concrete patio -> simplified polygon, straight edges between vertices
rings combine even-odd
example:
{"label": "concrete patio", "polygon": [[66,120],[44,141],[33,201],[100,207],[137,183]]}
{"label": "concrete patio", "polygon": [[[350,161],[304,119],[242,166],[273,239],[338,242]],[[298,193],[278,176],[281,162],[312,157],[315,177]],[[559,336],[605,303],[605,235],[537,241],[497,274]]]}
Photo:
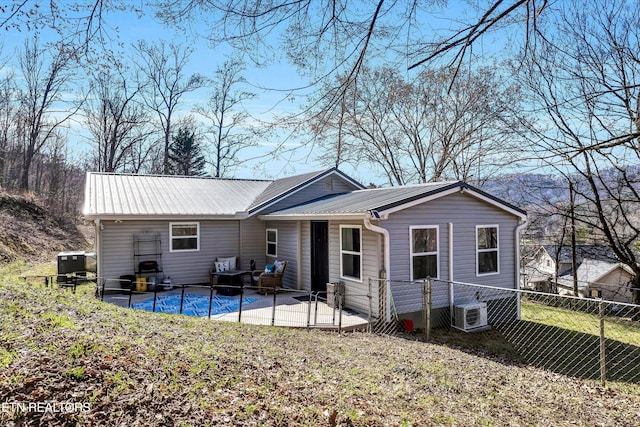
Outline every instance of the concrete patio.
{"label": "concrete patio", "polygon": [[[243,291],[243,303],[240,310],[236,309],[227,312],[217,313],[215,303],[212,309],[211,319],[216,320],[245,323],[247,324],[335,330],[347,330],[366,329],[368,325],[368,316],[348,309],[341,310],[329,306],[323,298],[317,298],[306,291],[281,289],[275,294],[259,294],[255,288],[245,287]],[[187,295],[196,295],[207,299],[211,296],[215,300],[220,299],[216,290],[212,290],[210,286],[200,285],[188,285],[183,288],[179,286],[169,290],[154,292],[131,292],[117,288],[106,287],[102,300],[124,307],[150,301],[173,295],[173,299],[181,298],[182,294]],[[221,296],[226,300],[233,298],[237,300],[236,305],[239,304],[240,295],[232,296]],[[246,299],[251,299],[247,304]],[[310,295],[312,300],[308,302]]]}

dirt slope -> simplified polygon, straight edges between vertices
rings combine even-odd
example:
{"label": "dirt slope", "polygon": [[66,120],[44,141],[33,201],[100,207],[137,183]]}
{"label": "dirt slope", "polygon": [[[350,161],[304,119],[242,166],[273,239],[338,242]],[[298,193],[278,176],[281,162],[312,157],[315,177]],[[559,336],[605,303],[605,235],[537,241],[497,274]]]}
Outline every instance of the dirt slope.
{"label": "dirt slope", "polygon": [[68,220],[53,217],[45,207],[35,200],[23,197],[0,193],[0,262],[14,261],[20,259],[27,261],[41,261],[54,259],[57,252],[68,250],[91,250],[91,245],[84,231],[91,228],[83,225],[77,226]]}

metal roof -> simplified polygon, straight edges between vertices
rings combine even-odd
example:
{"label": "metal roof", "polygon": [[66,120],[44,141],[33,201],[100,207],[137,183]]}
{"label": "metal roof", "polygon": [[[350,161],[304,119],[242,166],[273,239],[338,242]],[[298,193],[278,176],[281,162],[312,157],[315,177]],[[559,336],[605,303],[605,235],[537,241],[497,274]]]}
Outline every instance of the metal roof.
{"label": "metal roof", "polygon": [[284,219],[298,216],[317,217],[335,215],[360,215],[372,211],[377,211],[381,214],[408,206],[414,202],[418,203],[429,197],[436,197],[451,191],[466,189],[490,202],[498,205],[520,216],[525,216],[526,212],[503,201],[487,194],[461,181],[448,181],[395,187],[358,190],[352,192],[329,196],[307,203],[268,214],[264,216],[274,218],[279,217]]}
{"label": "metal roof", "polygon": [[361,214],[373,210],[383,210],[419,196],[423,196],[451,186],[452,182],[439,182],[419,185],[386,188],[366,189],[330,196],[305,204],[271,213],[267,216],[327,215]]}
{"label": "metal roof", "polygon": [[[335,168],[322,171],[299,175],[274,181],[208,178],[196,177],[102,173],[87,173],[84,214],[87,219],[134,217],[138,219],[150,219],[192,217],[209,218],[240,218],[245,217],[327,175],[337,173],[360,187],[363,187]],[[371,211],[379,211],[384,214],[403,208],[413,203],[420,203],[429,197],[438,197],[452,191],[468,190],[472,193],[517,215],[524,216],[525,212],[460,181],[452,182],[441,182],[386,188],[366,189],[330,196],[269,214],[270,218],[290,218],[294,216],[359,215]]]}
{"label": "metal roof", "polygon": [[121,217],[134,216],[138,218],[147,217],[172,217],[191,216],[212,217],[244,215],[253,202],[273,182],[260,180],[240,180],[194,177],[122,174],[106,173],[88,173],[85,191],[85,201],[84,214],[89,219],[101,217]]}

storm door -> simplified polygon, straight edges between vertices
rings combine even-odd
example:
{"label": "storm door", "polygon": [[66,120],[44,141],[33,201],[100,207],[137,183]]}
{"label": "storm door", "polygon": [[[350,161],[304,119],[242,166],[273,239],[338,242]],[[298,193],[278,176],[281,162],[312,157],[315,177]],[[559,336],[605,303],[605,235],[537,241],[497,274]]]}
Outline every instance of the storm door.
{"label": "storm door", "polygon": [[326,283],[329,281],[329,261],[328,222],[324,221],[311,221],[311,282],[312,290],[318,292],[326,292]]}

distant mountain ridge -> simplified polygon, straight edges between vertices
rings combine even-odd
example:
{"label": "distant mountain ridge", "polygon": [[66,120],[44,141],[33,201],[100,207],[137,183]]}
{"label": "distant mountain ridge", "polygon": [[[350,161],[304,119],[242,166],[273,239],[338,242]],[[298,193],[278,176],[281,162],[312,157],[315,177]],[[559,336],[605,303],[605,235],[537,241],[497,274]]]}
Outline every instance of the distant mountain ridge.
{"label": "distant mountain ridge", "polygon": [[[525,209],[536,206],[568,202],[569,198],[568,181],[562,177],[546,174],[528,174],[512,174],[490,179],[482,186],[482,190],[502,199],[518,207]],[[619,172],[614,169],[607,169],[599,172],[603,180],[609,186],[613,186],[619,177]],[[640,191],[640,165],[628,167],[626,171],[628,178],[633,181]],[[587,191],[586,183],[578,180],[578,191]]]}

